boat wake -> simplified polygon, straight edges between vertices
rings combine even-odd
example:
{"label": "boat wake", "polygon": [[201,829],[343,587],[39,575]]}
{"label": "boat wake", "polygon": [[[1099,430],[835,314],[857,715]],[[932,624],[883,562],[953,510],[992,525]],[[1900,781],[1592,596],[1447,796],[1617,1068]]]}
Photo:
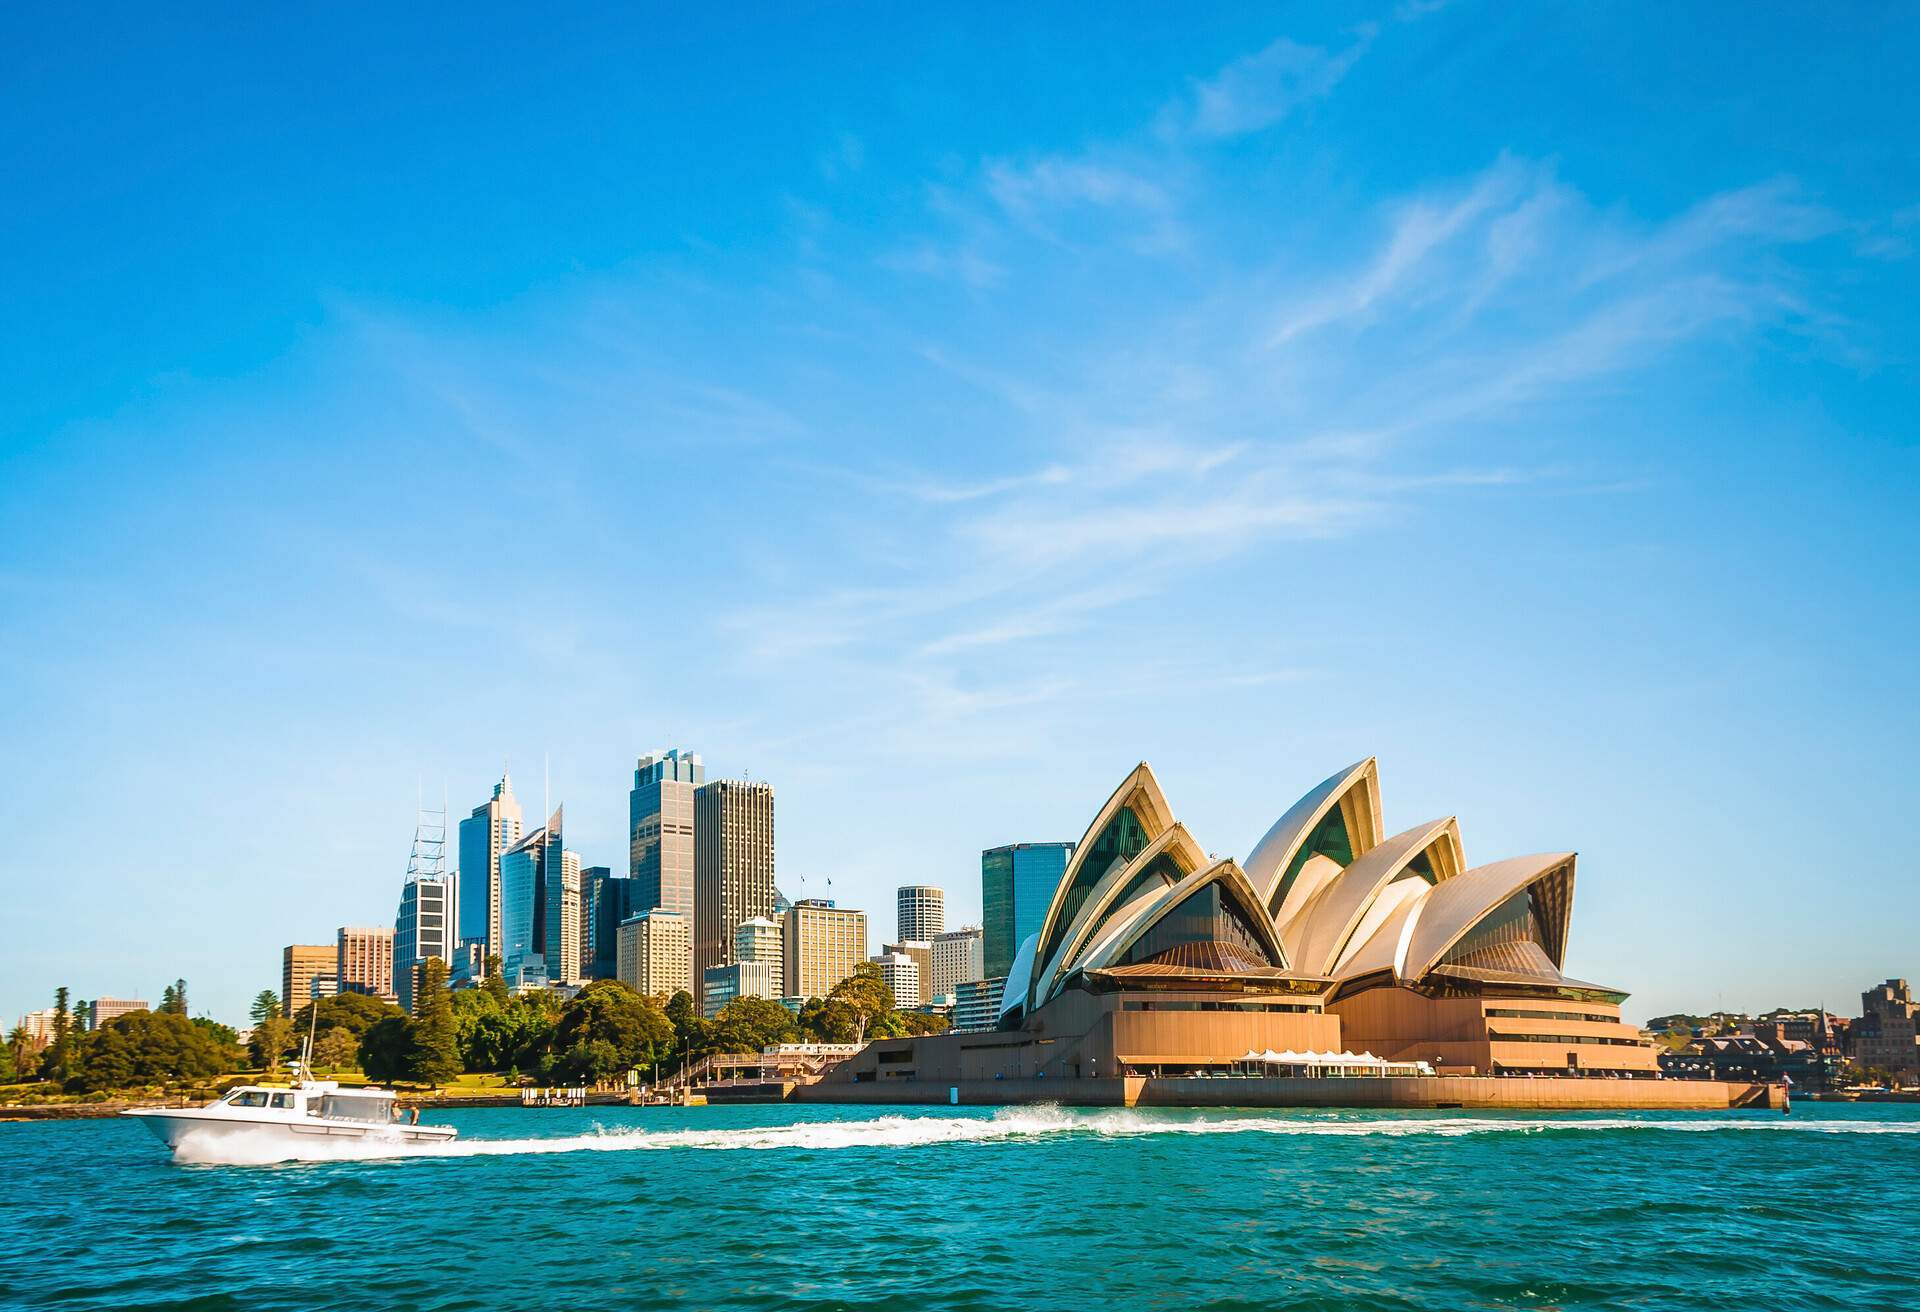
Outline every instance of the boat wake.
{"label": "boat wake", "polygon": [[505,1139],[464,1139],[442,1144],[413,1144],[397,1138],[320,1139],[290,1145],[279,1133],[229,1133],[202,1141],[186,1140],[176,1152],[180,1162],[211,1165],[250,1165],[286,1162],[485,1157],[587,1152],[781,1150],[901,1149],[941,1145],[1049,1140],[1070,1136],[1096,1140],[1154,1136],[1250,1134],[1287,1136],[1432,1137],[1621,1131],[1698,1133],[1732,1131],[1855,1135],[1920,1133],[1920,1121],[1881,1122],[1724,1116],[1676,1119],[1388,1115],[1366,1118],[1337,1113],[1197,1114],[1190,1112],[1106,1109],[1080,1110],[1036,1106],[1001,1109],[986,1117],[939,1114],[888,1115],[852,1120],[814,1120],[767,1126],[664,1130],[635,1127],[600,1127],[579,1135]]}

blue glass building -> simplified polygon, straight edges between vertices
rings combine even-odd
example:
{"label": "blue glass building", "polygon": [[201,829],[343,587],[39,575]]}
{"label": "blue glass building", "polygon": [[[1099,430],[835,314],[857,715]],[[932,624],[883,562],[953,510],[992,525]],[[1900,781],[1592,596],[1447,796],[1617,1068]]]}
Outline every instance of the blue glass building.
{"label": "blue glass building", "polygon": [[985,974],[988,979],[1006,976],[1022,941],[1041,930],[1052,895],[1062,879],[1075,846],[1071,842],[1019,843],[982,852],[982,890]]}

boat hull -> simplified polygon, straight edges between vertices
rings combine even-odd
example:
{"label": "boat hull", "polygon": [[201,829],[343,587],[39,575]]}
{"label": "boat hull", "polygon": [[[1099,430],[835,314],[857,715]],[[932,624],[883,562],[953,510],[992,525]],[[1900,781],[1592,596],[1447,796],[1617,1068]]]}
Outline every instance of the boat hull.
{"label": "boat hull", "polygon": [[376,1142],[406,1145],[427,1145],[451,1142],[459,1132],[451,1127],[391,1123],[355,1122],[314,1117],[250,1118],[207,1114],[204,1109],[138,1109],[122,1113],[136,1119],[177,1154],[186,1143],[209,1145],[244,1138],[254,1147],[280,1139],[291,1158],[319,1142],[372,1140]]}

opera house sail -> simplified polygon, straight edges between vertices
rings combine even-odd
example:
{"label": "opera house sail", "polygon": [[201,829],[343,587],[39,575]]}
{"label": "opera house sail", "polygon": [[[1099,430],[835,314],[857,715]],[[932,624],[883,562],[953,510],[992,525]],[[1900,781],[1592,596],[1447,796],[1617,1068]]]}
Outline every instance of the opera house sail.
{"label": "opera house sail", "polygon": [[1657,1071],[1654,1051],[1619,1015],[1623,992],[1564,975],[1577,859],[1570,851],[1518,857],[1469,868],[1460,825],[1450,815],[1386,834],[1376,762],[1369,758],[1332,774],[1286,810],[1242,861],[1211,855],[1175,815],[1150,767],[1138,764],[1095,814],[1058,883],[1039,929],[1020,944],[1005,985],[997,1031],[877,1043],[836,1078],[857,1081],[1015,1081],[1138,1076],[1152,1079],[1229,1073],[1264,1052],[1363,1054],[1392,1063],[1424,1063],[1438,1074],[1651,1078]]}

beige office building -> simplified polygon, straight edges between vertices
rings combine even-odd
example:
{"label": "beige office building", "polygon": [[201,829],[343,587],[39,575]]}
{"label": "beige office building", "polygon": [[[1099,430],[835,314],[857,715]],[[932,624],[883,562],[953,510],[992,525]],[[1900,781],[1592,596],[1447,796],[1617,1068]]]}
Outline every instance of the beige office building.
{"label": "beige office building", "polygon": [[313,995],[313,984],[317,976],[330,975],[337,979],[338,944],[300,945],[287,945],[283,950],[282,990],[281,999],[283,1015],[290,1016],[309,1002]]}
{"label": "beige office building", "polygon": [[697,788],[694,795],[694,868],[693,979],[698,986],[706,968],[729,964],[734,960],[734,932],[745,920],[772,915],[777,895],[774,884],[774,794],[770,783],[719,779]]}
{"label": "beige office building", "polygon": [[836,907],[830,900],[803,899],[792,905],[787,915],[784,939],[786,997],[825,998],[836,984],[852,975],[867,955],[867,926],[864,912]]}
{"label": "beige office building", "polygon": [[957,998],[960,983],[984,979],[984,936],[981,927],[971,926],[938,935],[931,942],[931,972],[925,979],[925,989],[929,1002],[943,997]]}
{"label": "beige office building", "polygon": [[675,992],[691,990],[691,928],[687,916],[654,908],[621,922],[617,932],[617,978],[643,996],[670,999]]}
{"label": "beige office building", "polygon": [[391,927],[343,927],[338,930],[336,950],[336,972],[339,992],[358,992],[394,1000],[396,996],[393,985],[393,955],[394,933]]}
{"label": "beige office building", "polygon": [[89,1028],[97,1029],[119,1017],[135,1012],[152,1010],[147,1000],[132,1000],[103,997],[89,1002]]}

